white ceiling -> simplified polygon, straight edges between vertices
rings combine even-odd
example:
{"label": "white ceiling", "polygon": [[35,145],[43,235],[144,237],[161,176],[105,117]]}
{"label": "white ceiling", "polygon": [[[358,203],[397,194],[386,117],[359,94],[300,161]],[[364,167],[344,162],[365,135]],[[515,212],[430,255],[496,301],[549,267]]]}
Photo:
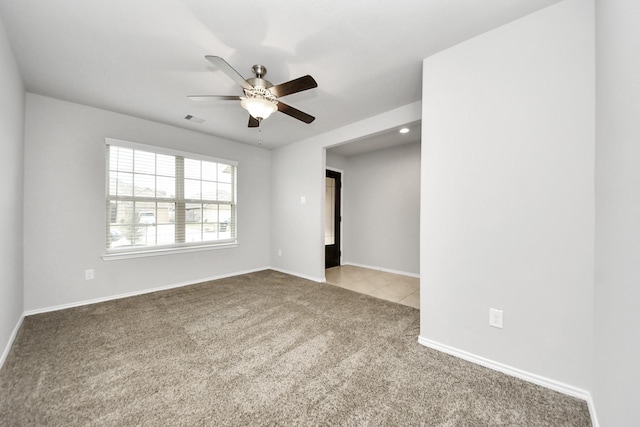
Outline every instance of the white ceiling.
{"label": "white ceiling", "polygon": [[[245,77],[251,77],[251,65],[262,64],[268,68],[267,78],[275,85],[310,73],[318,83],[318,88],[288,96],[283,101],[318,118],[311,124],[305,124],[278,112],[261,124],[263,147],[273,148],[320,134],[418,100],[421,96],[421,71],[422,59],[446,48],[554,3],[560,0],[434,0],[372,1],[317,0],[306,2],[283,0],[260,1],[256,0],[0,0],[0,11],[28,91],[174,125],[250,144],[257,144],[257,129],[247,129],[248,116],[237,101],[195,102],[185,98],[191,94],[242,95],[240,87],[206,61],[204,55],[222,56]],[[187,113],[205,119],[205,123],[197,124],[183,120]]]}
{"label": "white ceiling", "polygon": [[[421,140],[421,121],[407,124],[406,125],[393,128],[381,133],[372,135],[367,135],[356,140],[346,141],[342,144],[329,148],[327,151],[331,153],[345,157],[357,155],[372,151],[417,142]],[[402,128],[408,129],[408,133],[399,133]]]}

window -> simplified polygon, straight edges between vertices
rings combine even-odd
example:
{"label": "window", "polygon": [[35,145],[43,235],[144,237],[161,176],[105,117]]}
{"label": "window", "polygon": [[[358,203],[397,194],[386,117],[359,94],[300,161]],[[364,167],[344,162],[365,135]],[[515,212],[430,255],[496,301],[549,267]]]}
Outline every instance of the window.
{"label": "window", "polygon": [[163,250],[235,244],[237,232],[236,221],[236,162],[120,141],[107,139],[107,150],[106,242],[107,254],[156,252]]}

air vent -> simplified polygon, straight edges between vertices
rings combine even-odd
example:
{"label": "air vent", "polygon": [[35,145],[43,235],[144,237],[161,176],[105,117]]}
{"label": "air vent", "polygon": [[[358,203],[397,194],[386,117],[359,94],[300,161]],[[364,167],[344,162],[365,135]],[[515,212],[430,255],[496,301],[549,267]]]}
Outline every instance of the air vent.
{"label": "air vent", "polygon": [[185,119],[192,122],[200,124],[205,122],[205,120],[201,118],[191,115],[187,115],[183,118]]}

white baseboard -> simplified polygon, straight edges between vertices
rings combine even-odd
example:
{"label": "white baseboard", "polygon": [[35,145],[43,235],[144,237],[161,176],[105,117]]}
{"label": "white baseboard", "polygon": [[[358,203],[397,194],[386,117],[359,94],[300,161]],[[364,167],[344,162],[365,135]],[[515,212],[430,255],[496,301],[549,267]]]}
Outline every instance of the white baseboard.
{"label": "white baseboard", "polygon": [[390,269],[382,267],[368,265],[356,263],[345,261],[341,265],[347,265],[364,268],[381,271],[410,277],[419,278],[420,276],[419,274]]}
{"label": "white baseboard", "polygon": [[507,365],[461,350],[419,336],[417,341],[422,345],[443,352],[462,359],[485,367],[541,386],[567,395],[581,399],[586,401],[588,406],[593,426],[598,427],[597,419],[593,400],[590,392],[570,385],[535,374]]}
{"label": "white baseboard", "polygon": [[17,334],[23,322],[25,316],[24,312],[19,319],[11,335],[10,336],[5,348],[0,358],[0,369],[2,368],[7,357],[17,336]]}
{"label": "white baseboard", "polygon": [[270,267],[264,267],[260,268],[226,274],[184,282],[136,291],[126,293],[107,296],[88,300],[84,300],[60,305],[25,311],[23,316],[38,314],[76,307],[94,304],[124,298],[155,292],[172,289],[225,278],[270,269]]}
{"label": "white baseboard", "polygon": [[276,271],[305,279],[320,283],[325,283],[326,281],[325,277],[318,277],[310,276],[291,271],[290,271],[283,269],[274,267],[270,267],[270,269]]}

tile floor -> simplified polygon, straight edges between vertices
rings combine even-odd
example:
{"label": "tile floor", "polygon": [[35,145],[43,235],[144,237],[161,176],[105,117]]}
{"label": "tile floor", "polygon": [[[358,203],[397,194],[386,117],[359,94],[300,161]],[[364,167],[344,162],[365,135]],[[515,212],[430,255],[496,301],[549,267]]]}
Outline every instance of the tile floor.
{"label": "tile floor", "polygon": [[325,270],[326,282],[329,284],[390,301],[420,309],[419,308],[419,279],[417,278],[349,265],[343,265]]}

